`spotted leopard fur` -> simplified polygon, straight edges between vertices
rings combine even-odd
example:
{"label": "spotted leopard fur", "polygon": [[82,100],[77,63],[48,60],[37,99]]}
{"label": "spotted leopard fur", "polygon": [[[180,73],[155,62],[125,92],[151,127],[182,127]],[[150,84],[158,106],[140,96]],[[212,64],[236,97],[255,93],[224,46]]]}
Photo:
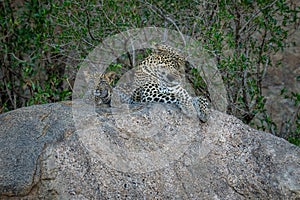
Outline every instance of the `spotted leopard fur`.
{"label": "spotted leopard fur", "polygon": [[136,103],[140,102],[145,103],[151,103],[155,102],[160,103],[174,104],[178,106],[186,115],[192,117],[195,113],[202,122],[206,122],[208,119],[208,113],[209,105],[207,100],[203,96],[191,97],[187,92],[187,91],[179,86],[177,88],[173,88],[173,90],[169,88],[165,90],[160,89],[160,85],[156,83],[146,83],[139,88],[134,91],[130,99],[130,103]]}
{"label": "spotted leopard fur", "polygon": [[[156,51],[143,60],[140,65],[135,68],[133,81],[130,88],[123,87],[117,87],[116,90],[122,95],[125,102],[132,104],[143,102],[148,103],[154,102],[163,103],[175,104],[188,116],[192,116],[197,115],[202,122],[206,122],[208,117],[208,103],[206,99],[200,96],[196,97],[192,97],[182,86],[185,63],[184,57],[170,47],[163,45],[156,45]],[[102,74],[100,78],[94,93],[95,101],[99,104],[110,104],[112,88],[110,83],[113,77],[108,74]]]}
{"label": "spotted leopard fur", "polygon": [[97,72],[93,74],[92,77],[87,77],[93,80],[93,88],[90,95],[88,99],[95,103],[96,106],[101,106],[103,105],[110,106],[111,100],[112,90],[113,92],[112,84],[114,81],[116,77],[116,73],[114,72],[110,72],[102,74],[102,73]]}

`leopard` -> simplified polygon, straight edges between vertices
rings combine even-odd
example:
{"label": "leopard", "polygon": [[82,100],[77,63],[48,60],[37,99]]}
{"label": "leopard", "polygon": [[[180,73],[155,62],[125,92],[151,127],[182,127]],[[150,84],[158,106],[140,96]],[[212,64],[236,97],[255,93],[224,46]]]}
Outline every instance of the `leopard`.
{"label": "leopard", "polygon": [[[208,112],[210,105],[206,98],[202,96],[193,97],[183,88],[184,78],[184,73],[186,60],[184,56],[168,45],[156,44],[153,52],[141,62],[138,66],[134,68],[134,76],[133,81],[129,83],[132,87],[115,87],[115,91],[122,96],[124,102],[129,104],[148,103],[159,103],[174,104],[178,106],[188,117],[197,116],[201,122],[206,122],[208,119]],[[94,94],[98,104],[110,104],[111,100],[111,94],[113,89],[111,85],[115,76],[110,72],[107,74],[102,74],[96,85],[97,86]]]}
{"label": "leopard", "polygon": [[110,107],[112,93],[113,91],[113,83],[116,79],[117,75],[116,72],[112,71],[105,73],[95,72],[92,76],[88,75],[88,78],[94,80],[91,93],[88,97],[88,100],[92,102],[97,106],[103,106],[101,107],[107,106],[105,107]]}
{"label": "leopard", "polygon": [[201,122],[206,122],[208,119],[208,111],[210,107],[207,99],[203,96],[191,97],[183,88],[179,87],[173,91],[161,91],[159,84],[155,83],[146,83],[139,88],[134,91],[131,97],[130,102],[131,104],[140,102],[143,103],[160,103],[173,104],[179,107],[187,116],[191,117],[195,109],[197,115]]}

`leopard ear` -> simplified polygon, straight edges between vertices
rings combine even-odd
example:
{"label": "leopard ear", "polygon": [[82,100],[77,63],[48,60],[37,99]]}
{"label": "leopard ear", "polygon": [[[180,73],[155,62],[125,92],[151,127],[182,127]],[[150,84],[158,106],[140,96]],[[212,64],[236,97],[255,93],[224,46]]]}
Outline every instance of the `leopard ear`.
{"label": "leopard ear", "polygon": [[113,83],[113,82],[116,78],[117,74],[115,73],[117,72],[111,71],[107,73],[106,72],[106,77],[109,84]]}
{"label": "leopard ear", "polygon": [[88,71],[84,70],[86,71],[83,71],[83,74],[86,82],[88,82],[94,79],[94,75],[90,73],[92,72]]}

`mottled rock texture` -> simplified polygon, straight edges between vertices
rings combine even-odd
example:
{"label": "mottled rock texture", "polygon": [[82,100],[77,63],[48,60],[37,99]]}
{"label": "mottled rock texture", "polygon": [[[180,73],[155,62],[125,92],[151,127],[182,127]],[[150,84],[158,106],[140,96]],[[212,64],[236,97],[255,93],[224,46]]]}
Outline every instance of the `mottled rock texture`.
{"label": "mottled rock texture", "polygon": [[[99,132],[94,132],[109,139],[107,151],[97,152],[97,143],[92,142],[98,140],[96,135],[91,133],[93,128],[75,128],[72,111],[72,106],[70,102],[34,106],[20,109],[0,115],[0,199],[143,199],[295,199],[300,199],[300,149],[284,140],[267,133],[255,130],[244,124],[234,117],[212,110],[208,122],[204,124],[185,117],[177,108],[170,105],[159,106],[155,105],[149,105],[131,114],[126,116],[128,122],[114,127],[114,122],[120,122],[124,119],[98,111],[99,125]],[[165,148],[165,152],[174,153],[165,163],[154,159],[150,169],[142,165],[138,167],[128,165],[127,167],[118,166],[118,159],[122,159],[126,156],[115,155],[116,160],[109,162],[107,155],[112,152],[132,152],[136,154],[135,150],[147,152],[153,152],[160,148],[164,149],[168,141],[161,143],[165,133],[166,139],[168,134],[172,135],[187,135],[192,136],[172,145],[185,145],[186,148],[178,149],[178,153],[172,148]],[[143,131],[147,133],[145,126],[150,127],[154,124],[156,119],[162,120],[157,123],[156,135],[149,135],[143,138]],[[154,170],[155,164],[161,166]],[[105,140],[98,141],[100,145]]]}

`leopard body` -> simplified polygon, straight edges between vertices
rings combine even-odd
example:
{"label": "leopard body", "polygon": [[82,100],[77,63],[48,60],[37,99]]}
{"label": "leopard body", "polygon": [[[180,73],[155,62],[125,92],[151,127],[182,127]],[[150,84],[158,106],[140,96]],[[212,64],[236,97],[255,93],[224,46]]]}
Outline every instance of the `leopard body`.
{"label": "leopard body", "polygon": [[[206,122],[208,118],[208,111],[209,105],[207,100],[203,96],[192,97],[183,87],[184,80],[185,58],[172,48],[164,45],[156,45],[156,51],[143,60],[134,70],[134,78],[130,88],[123,88],[121,87],[117,88],[118,92],[122,94],[125,100],[124,101],[130,104],[141,103],[162,103],[175,104],[188,116],[197,116],[202,122]],[[111,83],[114,77],[110,74],[102,74],[97,82],[94,95],[98,103],[110,104],[112,90]]]}

